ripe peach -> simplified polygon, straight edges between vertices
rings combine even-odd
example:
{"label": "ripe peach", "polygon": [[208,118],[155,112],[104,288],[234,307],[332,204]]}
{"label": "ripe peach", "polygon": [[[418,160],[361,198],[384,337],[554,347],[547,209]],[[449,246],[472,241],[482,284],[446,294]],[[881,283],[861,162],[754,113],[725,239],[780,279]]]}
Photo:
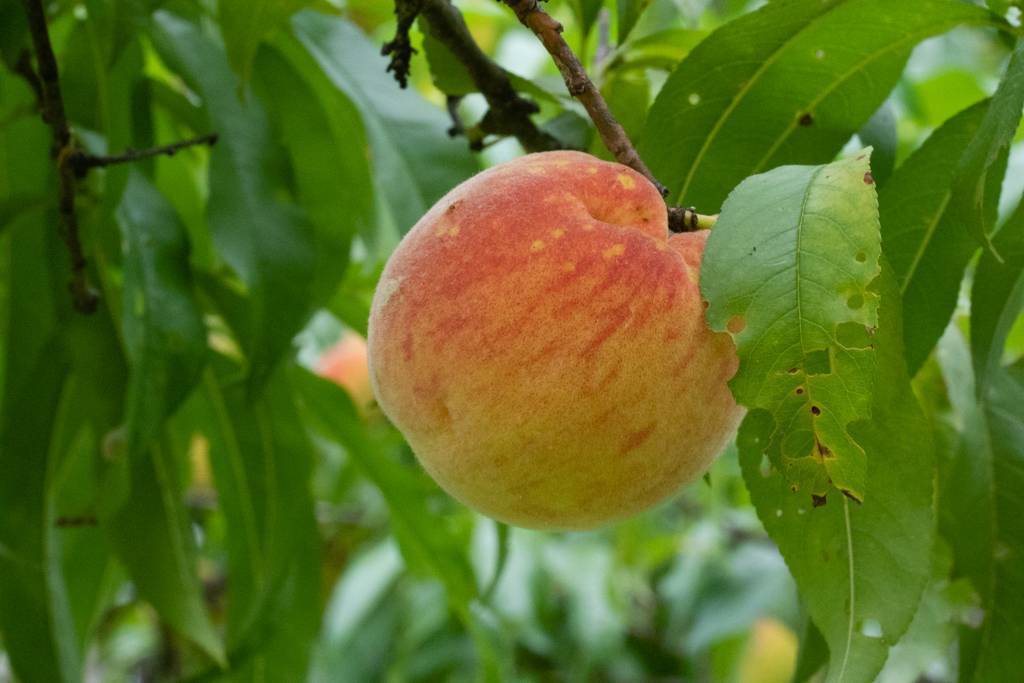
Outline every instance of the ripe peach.
{"label": "ripe peach", "polygon": [[491,517],[520,526],[567,529],[588,528],[641,511],[700,476],[730,438],[742,414],[726,384],[739,365],[731,339],[706,327],[697,281],[705,233],[668,236],[664,202],[654,186],[633,170],[577,152],[561,151],[528,155],[482,172],[449,192],[406,235],[385,267],[373,301],[368,332],[371,379],[380,407],[404,434],[426,471],[455,498]]}
{"label": "ripe peach", "polygon": [[374,399],[373,392],[370,384],[366,342],[359,334],[352,332],[345,332],[336,344],[323,353],[318,362],[317,373],[322,376],[333,381],[346,389],[356,406],[362,409],[370,405]]}

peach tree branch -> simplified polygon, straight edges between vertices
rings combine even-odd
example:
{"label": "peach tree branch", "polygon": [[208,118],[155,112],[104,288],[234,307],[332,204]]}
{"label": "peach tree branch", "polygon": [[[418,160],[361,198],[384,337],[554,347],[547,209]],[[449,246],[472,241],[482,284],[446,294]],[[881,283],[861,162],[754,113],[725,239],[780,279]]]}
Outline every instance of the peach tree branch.
{"label": "peach tree branch", "polygon": [[83,313],[93,313],[98,306],[98,293],[89,284],[75,207],[76,177],[68,162],[74,150],[72,139],[65,112],[59,78],[58,66],[51,44],[44,10],[40,0],[22,0],[28,23],[36,59],[38,75],[34,78],[26,74],[34,74],[28,61],[23,59],[18,70],[41,96],[40,104],[42,119],[51,128],[52,140],[51,156],[55,159],[59,183],[58,204],[62,228],[61,233],[69,251],[71,262],[71,279],[70,288],[75,309]]}
{"label": "peach tree branch", "polygon": [[158,155],[172,155],[180,149],[197,144],[215,145],[217,135],[213,134],[145,150],[129,150],[119,155],[105,156],[88,154],[79,148],[72,135],[65,111],[57,62],[51,42],[44,8],[41,0],[22,0],[31,37],[36,64],[34,69],[28,53],[24,53],[15,66],[15,71],[25,79],[36,95],[43,121],[50,127],[52,139],[51,155],[55,162],[58,180],[58,208],[61,225],[61,235],[69,252],[71,264],[71,281],[69,286],[75,310],[87,314],[95,312],[99,302],[99,293],[90,285],[75,204],[77,181],[83,178],[90,169],[135,161]]}
{"label": "peach tree branch", "polygon": [[120,154],[112,155],[95,155],[76,149],[69,162],[79,177],[84,176],[90,169],[125,163],[133,162],[161,155],[168,156],[173,156],[182,149],[194,146],[203,145],[213,146],[218,142],[218,133],[208,134],[160,146],[139,150],[129,149]]}
{"label": "peach tree branch", "polygon": [[[471,148],[475,150],[483,149],[485,136],[514,136],[528,153],[567,148],[556,137],[539,128],[530,117],[540,111],[535,103],[516,92],[507,71],[490,59],[473,38],[460,11],[448,0],[395,0],[397,23],[395,38],[383,45],[382,54],[391,57],[387,70],[393,73],[402,88],[407,86],[411,57],[414,52],[408,33],[417,16],[422,19],[428,33],[447,48],[464,67],[477,90],[482,94],[488,105],[488,111],[475,126],[452,125],[457,134],[464,134],[469,139]],[[459,120],[453,114],[453,121]]]}
{"label": "peach tree branch", "polygon": [[667,190],[654,176],[640,157],[627,134],[610,110],[607,104],[580,61],[562,36],[563,26],[541,8],[538,0],[503,0],[515,13],[520,22],[536,35],[550,55],[558,68],[570,94],[583,105],[594,124],[605,146],[619,162],[642,174],[656,186],[663,196],[667,196]]}

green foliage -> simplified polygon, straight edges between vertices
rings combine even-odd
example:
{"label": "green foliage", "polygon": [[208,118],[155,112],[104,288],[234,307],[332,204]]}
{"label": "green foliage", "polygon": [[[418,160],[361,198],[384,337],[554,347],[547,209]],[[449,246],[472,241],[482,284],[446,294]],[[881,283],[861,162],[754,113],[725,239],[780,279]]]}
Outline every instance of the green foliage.
{"label": "green foliage", "polygon": [[896,84],[911,49],[923,39],[965,23],[993,23],[992,17],[978,7],[952,0],[926,0],[912,4],[877,0],[799,0],[770,4],[717,30],[688,55],[672,74],[652,106],[639,151],[658,178],[671,189],[671,198],[710,213],[718,210],[729,191],[745,177],[788,163],[818,163],[830,160],[845,142],[868,120]]}
{"label": "green foliage", "polygon": [[1007,68],[979,130],[964,152],[953,179],[953,192],[960,200],[953,204],[954,214],[959,222],[964,225],[973,236],[992,251],[989,232],[995,217],[994,194],[990,189],[989,173],[994,170],[995,183],[1003,174],[1003,169],[997,161],[1007,149],[1018,127],[1024,102],[1024,40],[1020,40],[1012,54]]}
{"label": "green foliage", "polygon": [[[754,683],[749,674],[794,670],[794,682],[1017,681],[1024,666],[1024,203],[1010,209],[1022,192],[1024,57],[1010,2],[823,0],[679,2],[672,0],[564,0],[545,5],[674,203],[721,214],[710,235],[700,276],[710,327],[733,334],[741,363],[730,388],[749,411],[738,436],[705,477],[656,509],[596,532],[555,534],[506,527],[474,514],[439,491],[381,411],[318,375],[322,356],[344,335],[366,333],[370,302],[385,260],[408,229],[444,194],[479,170],[521,153],[515,142],[489,135],[480,154],[450,135],[446,95],[460,95],[459,116],[470,126],[488,111],[465,67],[419,23],[413,23],[410,88],[398,88],[379,49],[396,31],[393,2],[86,0],[45,5],[67,114],[78,147],[99,156],[217,133],[217,144],[91,170],[78,179],[75,206],[90,281],[102,298],[94,316],[73,311],[51,136],[23,68],[32,44],[21,2],[0,2],[0,676],[20,681],[618,681],[673,680]],[[541,106],[533,121],[568,145],[613,159],[543,47],[502,2],[454,2],[484,52],[508,70],[514,89]],[[769,663],[752,659],[765,629],[780,636]]]}
{"label": "green foliage", "polygon": [[978,246],[961,223],[956,221],[950,208],[954,200],[952,182],[960,153],[976,134],[988,107],[987,101],[974,106],[953,117],[937,130],[900,167],[880,193],[879,204],[885,252],[890,259],[899,284],[905,307],[904,328],[907,361],[911,371],[916,371],[924,361],[948,322],[956,305],[960,277],[950,277],[951,273],[961,274]]}
{"label": "green foliage", "polygon": [[912,394],[901,351],[899,294],[890,270],[884,265],[880,279],[877,345],[877,388],[870,406],[871,418],[860,421],[851,431],[866,453],[866,497],[861,505],[838,495],[815,507],[806,495],[792,495],[777,469],[765,470],[761,460],[779,447],[773,436],[771,415],[760,409],[747,416],[738,438],[744,477],[762,522],[786,559],[813,620],[821,630],[830,652],[827,681],[872,681],[885,662],[888,649],[897,642],[909,626],[930,573],[930,558],[934,536],[933,499],[933,457],[929,427]]}
{"label": "green foliage", "polygon": [[707,243],[700,288],[710,305],[706,315],[712,329],[733,334],[741,364],[730,385],[737,401],[749,408],[766,410],[774,422],[766,452],[804,502],[811,496],[824,496],[833,485],[858,503],[866,498],[866,463],[863,447],[850,433],[850,424],[870,415],[874,386],[876,346],[871,339],[878,327],[878,293],[869,289],[879,272],[880,241],[876,198],[867,151],[851,159],[815,167],[786,166],[746,180],[731,194]]}

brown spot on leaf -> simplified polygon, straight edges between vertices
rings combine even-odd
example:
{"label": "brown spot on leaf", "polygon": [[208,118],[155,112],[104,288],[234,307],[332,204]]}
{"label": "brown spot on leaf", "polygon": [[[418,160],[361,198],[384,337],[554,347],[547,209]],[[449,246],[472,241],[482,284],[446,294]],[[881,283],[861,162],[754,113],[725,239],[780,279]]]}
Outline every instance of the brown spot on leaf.
{"label": "brown spot on leaf", "polygon": [[787,371],[790,375],[796,374],[799,372],[798,368],[795,367],[791,368]]}
{"label": "brown spot on leaf", "polygon": [[864,173],[863,180],[864,184],[870,185],[874,184],[874,179],[870,171]]}
{"label": "brown spot on leaf", "polygon": [[804,393],[804,389],[801,385],[801,387],[797,387],[795,391],[796,395],[801,395]]}
{"label": "brown spot on leaf", "polygon": [[733,334],[740,334],[745,328],[746,324],[745,319],[741,316],[737,315],[730,318],[727,324],[727,330]]}
{"label": "brown spot on leaf", "polygon": [[817,406],[812,405],[810,409],[810,411],[813,415],[818,416],[822,413],[819,407]]}

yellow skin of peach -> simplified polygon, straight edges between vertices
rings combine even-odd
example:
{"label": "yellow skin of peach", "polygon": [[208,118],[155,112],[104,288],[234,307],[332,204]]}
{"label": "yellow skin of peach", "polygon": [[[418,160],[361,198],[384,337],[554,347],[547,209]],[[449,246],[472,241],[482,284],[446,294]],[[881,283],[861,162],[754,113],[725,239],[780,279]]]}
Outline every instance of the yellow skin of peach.
{"label": "yellow skin of peach", "polygon": [[664,201],[650,181],[631,169],[577,152],[560,151],[528,155],[484,171],[450,191],[406,235],[386,265],[374,298],[369,323],[370,378],[381,409],[403,433],[425,470],[452,496],[490,517],[525,528],[589,529],[643,511],[701,475],[730,439],[742,415],[726,384],[739,366],[732,340],[707,328],[697,281],[706,232],[668,236]]}

